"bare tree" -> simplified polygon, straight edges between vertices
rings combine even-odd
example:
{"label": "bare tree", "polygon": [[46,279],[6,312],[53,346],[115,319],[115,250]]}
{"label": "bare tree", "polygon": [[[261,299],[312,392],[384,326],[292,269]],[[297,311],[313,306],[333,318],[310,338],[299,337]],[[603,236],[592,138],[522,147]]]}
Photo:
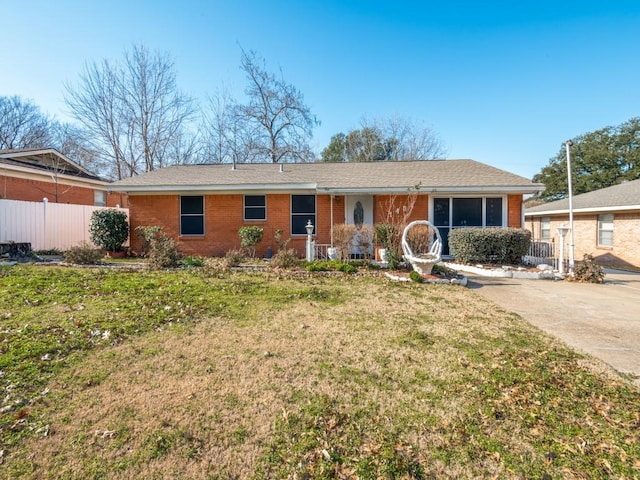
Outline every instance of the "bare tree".
{"label": "bare tree", "polygon": [[241,107],[224,91],[209,98],[208,106],[203,115],[202,137],[203,149],[202,155],[204,163],[242,163],[251,162],[255,153],[252,142],[251,131],[247,122],[247,118],[243,116]]}
{"label": "bare tree", "polygon": [[52,147],[53,138],[51,128],[52,120],[46,115],[41,112],[39,107],[29,101],[17,96],[0,96],[0,149],[37,148]]}
{"label": "bare tree", "polygon": [[369,120],[365,118],[362,122],[362,129],[369,128],[375,130],[385,141],[387,148],[388,160],[395,161],[428,160],[445,158],[446,151],[440,138],[435,131],[423,123],[398,115],[388,118]]}
{"label": "bare tree", "polygon": [[245,131],[251,139],[249,146],[255,153],[257,160],[275,163],[287,161],[310,161],[313,157],[309,144],[314,127],[319,123],[309,107],[305,105],[302,93],[292,85],[268,72],[264,62],[255,52],[242,50],[241,61],[241,68],[245,73],[249,83],[245,91],[249,103],[239,106],[239,113],[246,120]]}
{"label": "bare tree", "polygon": [[109,169],[97,151],[93,149],[89,141],[86,133],[80,128],[75,125],[68,123],[53,122],[52,126],[53,130],[54,140],[53,144],[58,151],[74,161],[89,171],[98,174]]}
{"label": "bare tree", "polygon": [[66,102],[74,118],[78,120],[91,135],[93,148],[111,163],[111,175],[119,179],[175,163],[187,163],[195,145],[189,139],[186,130],[195,113],[193,100],[179,91],[177,87],[173,61],[165,54],[151,53],[143,46],[134,46],[131,51],[125,52],[123,63],[111,63],[107,61],[86,65],[77,86],[66,85]]}

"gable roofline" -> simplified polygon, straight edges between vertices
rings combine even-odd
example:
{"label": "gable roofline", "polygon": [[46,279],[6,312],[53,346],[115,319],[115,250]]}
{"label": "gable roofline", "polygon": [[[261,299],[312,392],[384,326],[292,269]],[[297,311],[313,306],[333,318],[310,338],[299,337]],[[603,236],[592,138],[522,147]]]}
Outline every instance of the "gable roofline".
{"label": "gable roofline", "polygon": [[12,159],[19,160],[26,157],[38,157],[48,155],[53,155],[57,157],[77,171],[88,177],[91,177],[100,181],[99,177],[98,177],[54,148],[26,148],[22,149],[0,150],[0,159],[6,159],[10,160]]}
{"label": "gable roofline", "polygon": [[[636,210],[640,208],[640,179],[627,181],[611,186],[576,195],[572,199],[572,210],[575,212],[589,213],[601,211],[632,210]],[[557,214],[569,213],[569,202],[568,198],[562,199],[534,206],[525,210],[525,216]]]}
{"label": "gable roofline", "polygon": [[[21,178],[30,178],[42,181],[42,176],[50,182],[53,172],[50,170],[42,169],[26,166],[7,163],[0,157],[0,175],[3,171],[8,171],[15,172]],[[94,176],[89,177],[82,175],[67,174],[60,172],[55,175],[56,179],[64,184],[81,186],[86,185],[93,185],[97,188],[100,187],[105,191],[111,183]]]}

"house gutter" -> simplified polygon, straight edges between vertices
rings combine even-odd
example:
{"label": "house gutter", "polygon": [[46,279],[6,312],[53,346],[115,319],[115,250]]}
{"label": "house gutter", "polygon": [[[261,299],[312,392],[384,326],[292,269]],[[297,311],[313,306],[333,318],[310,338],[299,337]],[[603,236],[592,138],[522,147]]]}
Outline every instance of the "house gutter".
{"label": "house gutter", "polygon": [[[573,213],[593,213],[604,212],[627,211],[640,210],[640,205],[629,205],[627,206],[618,206],[596,207],[574,208]],[[531,212],[525,212],[526,217],[546,215],[550,215],[569,214],[569,208],[563,208],[565,209],[543,210]]]}
{"label": "house gutter", "polygon": [[447,194],[456,193],[466,193],[470,194],[481,193],[498,193],[502,194],[509,193],[515,194],[517,193],[522,194],[539,192],[544,190],[544,186],[530,186],[526,187],[518,186],[484,186],[462,187],[447,186],[441,187],[429,187],[421,186],[417,189],[413,187],[378,187],[370,188],[366,187],[358,188],[343,188],[321,187],[317,188],[318,193],[341,195],[354,194],[352,195],[369,194],[394,194],[417,193],[426,193],[430,194],[437,193]]}
{"label": "house gutter", "polygon": [[194,193],[194,192],[211,193],[226,193],[230,194],[241,193],[249,191],[256,192],[265,192],[269,193],[282,192],[290,193],[295,191],[312,192],[316,191],[316,183],[298,184],[280,184],[268,185],[262,184],[240,185],[160,185],[156,186],[138,185],[120,185],[112,184],[110,190],[115,191],[120,191],[128,193],[160,193],[165,194],[185,192]]}

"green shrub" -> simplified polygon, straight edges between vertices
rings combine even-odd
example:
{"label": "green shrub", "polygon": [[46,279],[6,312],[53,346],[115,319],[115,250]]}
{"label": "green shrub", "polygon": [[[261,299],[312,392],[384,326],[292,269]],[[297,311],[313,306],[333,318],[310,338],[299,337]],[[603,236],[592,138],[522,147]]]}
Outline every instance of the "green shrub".
{"label": "green shrub", "polygon": [[223,267],[229,269],[227,268],[235,267],[239,266],[245,259],[245,255],[243,251],[238,249],[234,249],[227,251],[223,260]]}
{"label": "green shrub", "polygon": [[603,283],[604,281],[605,274],[602,266],[596,264],[594,258],[591,254],[585,254],[582,261],[577,262],[574,267],[574,274],[572,279],[579,282],[598,283]]}
{"label": "green shrub", "polygon": [[63,253],[64,260],[69,263],[83,265],[91,265],[100,263],[104,255],[102,250],[94,248],[94,247],[86,242],[82,242],[81,244],[72,247]]}
{"label": "green shrub", "polygon": [[330,271],[340,271],[346,273],[355,273],[357,270],[357,265],[362,265],[364,262],[345,262],[338,260],[318,260],[313,262],[309,262],[306,266],[306,269],[311,272]]}
{"label": "green shrub", "polygon": [[414,270],[410,272],[409,276],[410,280],[417,283],[421,283],[423,282],[423,278],[422,277],[417,271]]}
{"label": "green shrub", "polygon": [[269,264],[275,268],[290,268],[294,267],[298,265],[300,261],[294,249],[290,249],[285,248],[278,251],[272,258]]}
{"label": "green shrub", "polygon": [[459,228],[451,231],[448,237],[450,252],[458,263],[487,263],[520,264],[523,256],[528,253],[531,241],[531,234],[528,230],[512,228]]}
{"label": "green shrub", "polygon": [[241,240],[241,246],[246,249],[249,256],[253,258],[255,255],[255,248],[258,243],[262,240],[264,232],[263,228],[258,226],[244,226],[239,229],[238,233]]}
{"label": "green shrub", "polygon": [[90,239],[96,246],[100,247],[109,252],[118,252],[123,250],[123,244],[129,239],[129,227],[127,215],[123,212],[115,209],[104,209],[94,211],[91,216],[89,231],[90,233]]}
{"label": "green shrub", "polygon": [[395,226],[391,224],[385,223],[381,223],[374,226],[375,234],[375,243],[380,247],[388,249],[392,248],[395,242],[395,238],[397,235],[397,230]]}
{"label": "green shrub", "polygon": [[185,255],[180,262],[181,266],[185,268],[198,267],[203,267],[205,264],[204,259],[200,257],[186,256]]}

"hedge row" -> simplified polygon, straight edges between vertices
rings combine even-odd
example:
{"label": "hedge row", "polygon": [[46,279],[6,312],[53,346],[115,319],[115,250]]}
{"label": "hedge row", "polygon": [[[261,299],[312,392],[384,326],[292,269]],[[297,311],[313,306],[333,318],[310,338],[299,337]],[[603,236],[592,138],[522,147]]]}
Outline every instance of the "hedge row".
{"label": "hedge row", "polygon": [[522,257],[528,254],[531,242],[531,234],[528,230],[512,228],[460,228],[451,231],[448,237],[450,252],[458,263],[491,263],[514,264],[521,263]]}

